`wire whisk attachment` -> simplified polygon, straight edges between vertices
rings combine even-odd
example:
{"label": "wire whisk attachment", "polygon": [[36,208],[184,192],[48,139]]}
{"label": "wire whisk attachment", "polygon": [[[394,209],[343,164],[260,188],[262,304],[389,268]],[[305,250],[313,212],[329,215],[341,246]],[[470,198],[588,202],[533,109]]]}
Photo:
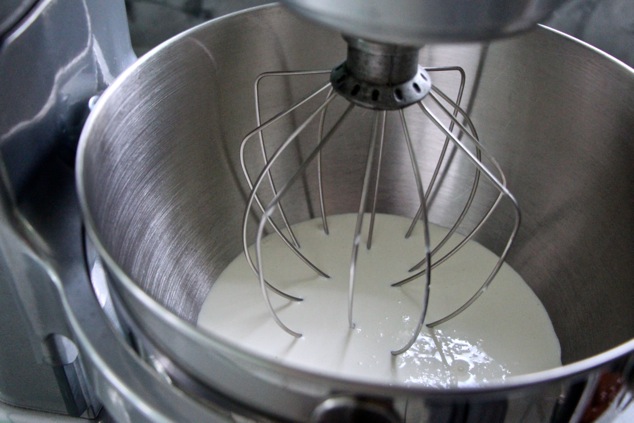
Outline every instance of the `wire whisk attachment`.
{"label": "wire whisk attachment", "polygon": [[[240,159],[249,192],[243,218],[242,237],[244,253],[249,265],[258,277],[262,295],[272,317],[280,328],[296,338],[303,335],[281,320],[271,302],[270,291],[292,302],[301,302],[302,298],[286,293],[265,276],[261,241],[267,233],[273,233],[310,269],[323,278],[329,278],[328,267],[321,268],[302,253],[301,240],[296,237],[285,208],[285,202],[310,201],[298,186],[316,186],[318,209],[324,234],[328,234],[328,194],[337,187],[325,187],[324,174],[328,168],[323,156],[325,146],[336,150],[346,124],[354,123],[353,114],[360,114],[371,123],[371,134],[368,138],[362,181],[350,256],[348,284],[348,326],[354,328],[354,303],[358,258],[365,218],[369,219],[365,247],[371,250],[382,181],[382,167],[388,143],[403,142],[408,156],[418,205],[404,238],[410,237],[416,225],[422,225],[424,245],[420,261],[407,270],[410,275],[390,284],[395,288],[423,279],[424,293],[417,325],[408,343],[390,353],[397,355],[404,353],[415,343],[424,325],[434,327],[453,319],[472,305],[489,287],[505,260],[517,234],[521,218],[519,206],[509,190],[502,170],[480,141],[475,126],[461,105],[465,84],[465,73],[459,66],[424,68],[418,65],[418,49],[380,44],[347,38],[349,46],[347,61],[331,70],[267,72],[259,75],[254,84],[256,128],[247,134],[240,147]],[[497,261],[480,287],[464,304],[445,316],[432,322],[426,322],[433,271],[438,266],[450,266],[452,257],[480,232],[504,199],[512,205],[513,223]],[[430,237],[429,218],[434,196],[439,192],[449,170],[458,157],[473,167],[471,182],[465,186],[470,191],[445,236],[433,246]],[[305,78],[317,78],[327,76],[330,80],[271,117],[262,121],[262,104],[275,102],[277,98],[262,98],[262,83],[271,80],[288,89],[287,96]],[[436,143],[443,145],[425,185],[421,173],[417,144]],[[472,211],[478,191],[484,185],[497,190],[495,199],[472,225],[465,225],[466,216]],[[457,74],[460,81],[454,100],[431,82],[434,74]],[[434,139],[413,133],[410,123],[413,119],[419,127],[424,120],[426,127],[434,128]],[[289,171],[285,155],[296,155],[296,165]],[[449,239],[459,231],[463,237],[456,245],[450,246]],[[309,152],[300,151],[300,139],[306,140],[301,145],[311,145]],[[255,215],[257,223],[254,236],[250,223]],[[290,120],[293,127],[285,132],[278,127],[287,127]],[[246,154],[253,148],[259,149],[258,154]]]}

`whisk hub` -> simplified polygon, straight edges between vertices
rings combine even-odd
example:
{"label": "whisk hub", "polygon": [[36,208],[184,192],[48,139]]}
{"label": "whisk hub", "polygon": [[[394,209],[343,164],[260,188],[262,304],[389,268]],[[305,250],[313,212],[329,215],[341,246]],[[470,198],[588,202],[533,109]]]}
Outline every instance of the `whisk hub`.
{"label": "whisk hub", "polygon": [[333,69],[330,77],[330,81],[335,91],[351,102],[363,107],[376,110],[398,110],[421,101],[431,90],[431,80],[424,67],[418,66],[417,71],[409,80],[396,84],[387,84],[377,83],[359,78],[349,68],[347,61]]}
{"label": "whisk hub", "polygon": [[330,80],[333,87],[336,92],[351,102],[366,108],[378,110],[398,110],[420,101],[431,91],[431,80],[425,69],[418,64],[419,48],[415,47],[373,42],[368,40],[344,36],[348,46],[346,61],[332,70]]}

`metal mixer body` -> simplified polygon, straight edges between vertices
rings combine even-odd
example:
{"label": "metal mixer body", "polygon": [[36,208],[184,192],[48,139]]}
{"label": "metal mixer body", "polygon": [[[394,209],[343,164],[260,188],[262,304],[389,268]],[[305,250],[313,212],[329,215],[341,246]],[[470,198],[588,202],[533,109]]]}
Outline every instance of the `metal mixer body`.
{"label": "metal mixer body", "polygon": [[[20,106],[13,122],[3,116],[2,277],[0,281],[3,325],[0,368],[2,372],[1,400],[10,406],[7,416],[21,408],[92,418],[102,402],[116,421],[214,421],[250,418],[302,420],[312,415],[322,417],[356,409],[388,414],[410,400],[413,419],[511,421],[519,410],[540,409],[550,421],[580,420],[605,374],[619,378],[624,393],[632,379],[632,341],[627,342],[631,312],[618,297],[632,297],[617,282],[633,272],[625,263],[607,283],[616,286],[610,296],[597,300],[600,308],[608,308],[615,329],[598,345],[585,343],[577,322],[559,319],[560,330],[578,333],[568,340],[569,366],[547,375],[531,375],[508,386],[470,392],[412,390],[403,388],[393,390],[305,374],[256,358],[199,332],[191,324],[200,296],[191,296],[185,282],[174,292],[174,273],[159,266],[168,251],[134,230],[130,233],[149,266],[159,265],[155,281],[130,279],[124,261],[141,259],[115,240],[130,227],[142,227],[157,216],[149,203],[130,201],[132,209],[120,208],[121,218],[104,227],[92,210],[109,208],[99,200],[127,194],[116,189],[118,183],[132,182],[132,194],[141,174],[154,172],[163,193],[179,185],[178,170],[196,170],[216,181],[231,179],[237,151],[224,131],[241,137],[248,115],[229,86],[254,76],[246,73],[222,87],[215,76],[250,65],[259,73],[262,67],[331,65],[343,47],[338,34],[305,24],[275,6],[207,25],[185,34],[155,54],[132,66],[106,95],[86,129],[81,172],[86,222],[106,265],[107,275],[91,248],[85,252],[72,175],[73,132],[80,127],[87,102],[134,60],[127,45],[122,3],[84,1],[79,12],[63,0],[41,2],[27,25],[3,41],[1,60],[3,83],[2,112]],[[558,55],[584,70],[577,76],[588,83],[600,77],[595,68],[607,69],[611,76],[598,100],[582,94],[584,108],[595,101],[608,107],[599,123],[586,122],[575,133],[590,150],[603,152],[593,172],[631,181],[630,151],[621,148],[632,128],[626,116],[634,102],[622,93],[633,78],[622,66],[562,36],[543,30],[516,43],[466,47],[429,52],[428,61],[456,59],[477,75],[483,68],[489,97],[528,96],[534,104],[514,118],[514,131],[528,133],[536,121],[544,121],[543,131],[576,146],[563,128],[579,119],[572,109],[550,120],[553,109],[546,107],[532,119],[529,114],[544,105],[530,93],[558,93],[565,98],[576,98],[558,76],[563,72]],[[546,226],[551,230],[525,232],[513,264],[520,267],[534,255],[551,255],[539,238],[555,239],[586,225],[586,216],[603,216],[629,194],[627,184],[587,214],[558,219],[557,215],[580,206],[582,198],[567,191],[569,180],[586,172],[588,156],[570,160],[570,168],[562,169],[548,151],[523,142],[503,154],[508,164],[520,166],[526,199],[546,188],[553,201],[536,216],[531,228]],[[19,61],[9,52],[31,52],[27,35],[51,37],[50,56],[71,58],[47,67],[35,66],[40,57],[22,54]],[[565,182],[544,185],[544,178],[529,178],[517,155],[537,156],[542,174],[556,168]],[[203,255],[212,252],[211,264],[218,267],[239,249],[235,242],[204,244]],[[537,289],[564,270],[544,258],[545,266],[532,276]],[[47,83],[29,84],[35,97],[24,103],[24,69],[37,68]],[[98,280],[109,279],[113,298],[95,296],[87,274]],[[577,315],[595,338],[605,327],[591,325],[600,314]],[[570,250],[559,244],[561,259],[588,250],[568,238]],[[215,194],[243,204],[233,182]],[[183,209],[170,199],[167,217],[183,212],[195,221],[190,203]],[[475,112],[504,130],[506,122],[497,122],[484,102]],[[626,255],[632,239],[618,234],[625,226],[612,233]],[[547,80],[521,78],[524,67],[548,76]],[[620,225],[626,225],[632,210],[608,217]],[[566,305],[557,314],[570,312],[571,299],[552,299],[552,310],[560,300]],[[318,42],[308,50],[302,42],[307,32]],[[107,319],[111,299],[117,304],[117,317]],[[212,217],[235,212],[235,207],[219,208]],[[148,137],[135,136],[145,123],[149,125]],[[185,140],[180,149],[173,150],[172,139]],[[62,28],[84,28],[81,37]],[[23,106],[56,105],[28,111]],[[598,231],[590,233],[592,242],[602,239]],[[73,47],[75,54],[66,56],[58,52]],[[224,141],[209,145],[209,134]],[[554,141],[552,148],[559,152],[565,145]],[[169,237],[175,227],[156,235]],[[55,122],[77,122],[76,126],[59,125]],[[591,271],[592,267],[579,266],[578,272]],[[258,50],[279,54],[258,56]],[[176,167],[164,166],[169,156]],[[338,207],[348,208],[347,200],[342,199]],[[217,236],[234,238],[224,230]],[[111,166],[118,156],[121,167]],[[262,35],[273,27],[272,37]]]}
{"label": "metal mixer body", "polygon": [[4,414],[0,411],[0,420],[19,418],[19,408],[73,416],[94,417],[101,407],[86,381],[63,305],[66,296],[61,293],[63,287],[79,286],[87,281],[82,250],[81,220],[73,187],[73,167],[77,140],[86,116],[88,99],[106,88],[120,72],[134,61],[125,25],[125,11],[121,4],[99,2],[31,1],[2,2],[0,62],[1,86],[0,104],[1,204],[1,250],[0,307],[2,318],[0,349],[0,401],[17,408]]}
{"label": "metal mixer body", "polygon": [[420,46],[432,42],[488,40],[508,36],[531,29],[553,11],[563,1],[559,0],[545,0],[526,2],[507,2],[496,0],[488,0],[475,3],[467,1],[453,1],[449,2],[441,0],[426,1],[412,0],[400,0],[387,4],[380,0],[365,1],[361,0],[338,1],[334,0],[283,0],[288,7],[302,16],[348,35],[382,42],[412,46]]}

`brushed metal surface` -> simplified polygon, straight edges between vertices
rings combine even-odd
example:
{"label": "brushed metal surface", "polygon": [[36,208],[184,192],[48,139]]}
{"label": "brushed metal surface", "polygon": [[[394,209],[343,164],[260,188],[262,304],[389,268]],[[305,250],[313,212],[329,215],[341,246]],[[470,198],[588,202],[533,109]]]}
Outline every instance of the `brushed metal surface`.
{"label": "brushed metal surface", "polygon": [[134,61],[126,28],[124,2],[65,1],[61,0],[33,1],[0,1],[0,194],[0,317],[2,321],[0,332],[0,418],[3,422],[4,405],[52,413],[88,417],[98,412],[100,405],[85,382],[79,360],[58,360],[54,358],[75,358],[71,329],[63,307],[64,300],[58,289],[62,272],[69,271],[76,280],[83,275],[81,250],[82,244],[80,215],[75,192],[73,166],[79,134],[87,114],[88,99],[114,80],[114,76]]}
{"label": "brushed metal surface", "polygon": [[[218,275],[241,250],[240,227],[247,188],[239,171],[238,149],[242,137],[255,126],[252,85],[257,75],[263,71],[328,68],[342,60],[346,49],[339,34],[301,22],[280,7],[268,7],[208,23],[185,33],[138,62],[106,92],[89,119],[82,136],[77,167],[78,184],[88,230],[109,269],[113,285],[133,319],[154,342],[189,373],[228,395],[251,403],[253,407],[294,419],[305,419],[328,393],[341,390],[421,401],[426,408],[430,399],[451,405],[467,392],[364,384],[298,371],[244,352],[197,330],[193,325],[202,302]],[[525,220],[508,261],[526,280],[546,306],[562,344],[564,368],[513,378],[507,384],[468,391],[468,397],[480,405],[496,400],[539,403],[550,416],[554,405],[568,401],[578,411],[580,398],[559,394],[593,389],[599,371],[624,371],[634,346],[634,288],[632,284],[634,240],[634,153],[630,138],[634,130],[634,71],[569,37],[543,28],[523,36],[487,44],[441,45],[423,48],[419,58],[424,66],[459,65],[469,74],[466,102],[482,140],[501,165],[522,208]],[[326,185],[332,213],[352,212],[357,206],[367,138],[359,127],[370,128],[362,113],[343,135],[347,142],[327,153]],[[417,208],[415,188],[403,172],[410,158],[396,143],[387,146],[383,174],[391,189],[379,201],[379,211],[412,216]],[[457,158],[445,177],[447,188],[438,194],[431,209],[431,220],[443,225],[465,200],[469,177]],[[274,85],[263,107],[269,114],[289,105],[292,98],[316,85],[317,81]],[[497,252],[495,229],[509,227],[511,214],[497,212],[480,242]],[[291,222],[311,218],[315,206],[302,201],[284,203]],[[414,118],[410,123],[421,136],[434,134],[428,122]],[[309,181],[294,191],[295,196],[317,192]],[[496,194],[485,192],[475,207],[483,210]],[[287,173],[297,164],[297,157],[290,157],[277,171]],[[422,172],[430,173],[434,166],[418,153]],[[444,87],[458,84],[449,76],[435,80]],[[420,145],[421,151],[434,150],[434,146]]]}

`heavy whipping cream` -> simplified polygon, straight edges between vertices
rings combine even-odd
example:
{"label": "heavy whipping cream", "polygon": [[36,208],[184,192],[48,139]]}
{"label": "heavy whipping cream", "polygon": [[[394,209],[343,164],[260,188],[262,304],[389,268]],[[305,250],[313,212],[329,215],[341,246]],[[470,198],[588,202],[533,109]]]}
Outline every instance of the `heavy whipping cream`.
{"label": "heavy whipping cream", "polygon": [[[389,351],[401,349],[412,336],[421,313],[424,296],[424,276],[396,289],[389,285],[410,275],[407,271],[424,256],[424,243],[421,223],[409,239],[403,238],[411,220],[393,215],[377,215],[371,250],[362,243],[358,255],[353,313],[354,329],[348,326],[348,283],[355,215],[329,216],[330,235],[324,233],[319,218],[292,226],[303,254],[329,275],[330,279],[318,276],[303,263],[273,233],[262,240],[264,274],[270,283],[289,294],[303,298],[303,302],[291,302],[270,291],[270,297],[280,319],[293,330],[302,333],[302,338],[294,338],[277,326],[270,314],[261,292],[258,280],[242,254],[229,265],[214,284],[201,309],[198,320],[199,327],[246,349],[297,368],[373,382],[415,384],[440,387],[473,385],[502,380],[510,376],[544,370],[561,365],[559,343],[547,314],[539,300],[518,274],[505,264],[487,291],[468,309],[452,320],[432,329],[425,327],[413,347],[402,355],[394,356]],[[499,258],[476,242],[469,242],[451,259],[433,270],[427,323],[441,318],[458,308],[479,289]],[[432,246],[447,233],[446,229],[431,225]],[[454,245],[462,239],[455,235],[448,244]]]}

